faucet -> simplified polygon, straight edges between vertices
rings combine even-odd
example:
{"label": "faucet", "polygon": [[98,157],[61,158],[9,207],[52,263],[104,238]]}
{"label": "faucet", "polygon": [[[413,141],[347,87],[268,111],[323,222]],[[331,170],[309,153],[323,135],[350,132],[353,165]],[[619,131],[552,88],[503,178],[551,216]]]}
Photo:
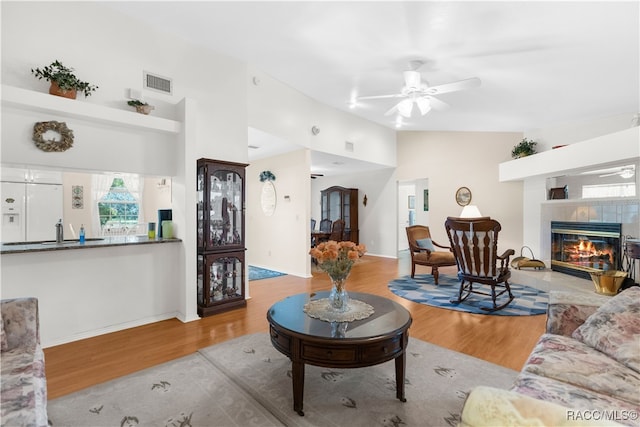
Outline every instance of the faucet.
{"label": "faucet", "polygon": [[61,219],[55,224],[56,230],[56,243],[63,243],[64,237],[63,238],[64,229],[62,221],[62,219]]}

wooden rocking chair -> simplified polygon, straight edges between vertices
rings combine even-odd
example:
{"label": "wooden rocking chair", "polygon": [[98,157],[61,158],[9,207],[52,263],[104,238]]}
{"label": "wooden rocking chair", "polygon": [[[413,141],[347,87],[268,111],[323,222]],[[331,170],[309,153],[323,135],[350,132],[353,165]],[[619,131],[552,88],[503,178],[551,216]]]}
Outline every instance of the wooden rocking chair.
{"label": "wooden rocking chair", "polygon": [[[472,293],[488,296],[492,298],[492,308],[485,307],[481,309],[488,311],[495,311],[506,307],[514,298],[508,280],[511,276],[509,265],[509,258],[516,253],[513,249],[508,249],[501,255],[497,255],[498,234],[501,229],[499,221],[487,218],[476,219],[456,218],[449,217],[444,224],[458,268],[458,276],[461,281],[458,298],[450,301],[454,303],[459,303],[463,301]],[[474,284],[487,285],[492,289],[489,293],[474,288]],[[506,293],[506,301],[499,303],[498,298]]]}

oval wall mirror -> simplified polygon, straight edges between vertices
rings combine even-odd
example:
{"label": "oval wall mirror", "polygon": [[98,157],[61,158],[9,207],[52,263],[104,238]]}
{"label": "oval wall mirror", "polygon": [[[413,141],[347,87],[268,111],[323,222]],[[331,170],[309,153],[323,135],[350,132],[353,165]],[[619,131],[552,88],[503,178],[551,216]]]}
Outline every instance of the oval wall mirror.
{"label": "oval wall mirror", "polygon": [[275,210],[276,206],[276,193],[274,185],[271,181],[264,181],[261,196],[261,205],[263,213],[267,216],[272,216]]}

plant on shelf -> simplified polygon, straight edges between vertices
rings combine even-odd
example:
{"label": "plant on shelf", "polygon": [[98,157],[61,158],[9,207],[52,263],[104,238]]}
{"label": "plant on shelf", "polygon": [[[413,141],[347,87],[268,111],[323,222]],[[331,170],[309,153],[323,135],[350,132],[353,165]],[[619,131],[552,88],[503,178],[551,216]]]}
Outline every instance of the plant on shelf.
{"label": "plant on shelf", "polygon": [[155,108],[147,103],[139,100],[137,99],[134,99],[127,101],[127,105],[135,107],[137,112],[140,113],[147,115]]}
{"label": "plant on shelf", "polygon": [[511,154],[513,159],[515,159],[531,155],[536,153],[536,148],[537,142],[523,138],[522,141],[513,148]]}
{"label": "plant on shelf", "polygon": [[65,67],[60,61],[56,60],[49,65],[39,68],[35,68],[31,69],[32,74],[40,80],[44,79],[52,83],[48,93],[55,95],[73,99],[76,98],[77,91],[83,92],[85,97],[90,96],[92,92],[99,88],[97,86],[80,80],[75,76],[73,68]]}

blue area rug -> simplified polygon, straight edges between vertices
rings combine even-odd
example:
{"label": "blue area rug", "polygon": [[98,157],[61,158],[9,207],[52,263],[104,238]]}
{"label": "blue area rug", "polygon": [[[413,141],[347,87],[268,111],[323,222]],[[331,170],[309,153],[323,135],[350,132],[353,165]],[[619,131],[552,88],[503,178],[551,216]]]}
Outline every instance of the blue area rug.
{"label": "blue area rug", "polygon": [[[388,286],[392,293],[412,301],[426,305],[477,314],[511,316],[534,315],[546,314],[548,299],[548,293],[529,286],[517,284],[509,282],[515,299],[508,306],[498,311],[490,312],[481,309],[481,307],[492,307],[491,297],[472,294],[464,301],[458,304],[454,304],[449,301],[458,297],[460,280],[456,277],[439,274],[439,286],[434,284],[433,276],[429,274],[416,274],[414,280],[408,275],[391,281]],[[490,287],[482,285],[483,291],[490,290]],[[498,298],[498,304],[501,299],[504,295]]]}
{"label": "blue area rug", "polygon": [[256,267],[249,265],[249,281],[257,280],[275,277],[285,275],[285,273],[275,271]]}

